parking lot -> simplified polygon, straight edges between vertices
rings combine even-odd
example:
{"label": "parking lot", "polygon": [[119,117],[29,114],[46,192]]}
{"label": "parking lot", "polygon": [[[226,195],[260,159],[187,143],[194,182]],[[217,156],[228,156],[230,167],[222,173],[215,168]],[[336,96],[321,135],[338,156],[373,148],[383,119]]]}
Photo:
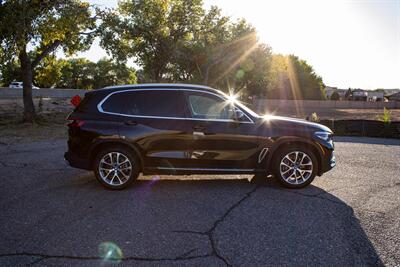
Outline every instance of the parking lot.
{"label": "parking lot", "polygon": [[400,266],[400,140],[340,137],[336,139],[337,167],[314,181],[312,185],[302,190],[283,189],[271,180],[266,183],[248,182],[249,176],[199,176],[173,177],[163,176],[141,177],[137,184],[124,191],[111,191],[103,189],[95,180],[91,173],[74,169],[64,164],[63,153],[66,149],[66,140],[41,141],[17,144],[0,144],[0,166],[1,172],[0,195],[0,236],[0,266],[34,265],[39,266],[94,266],[116,264],[133,266],[275,266],[279,265],[296,266],[314,265],[335,266]]}

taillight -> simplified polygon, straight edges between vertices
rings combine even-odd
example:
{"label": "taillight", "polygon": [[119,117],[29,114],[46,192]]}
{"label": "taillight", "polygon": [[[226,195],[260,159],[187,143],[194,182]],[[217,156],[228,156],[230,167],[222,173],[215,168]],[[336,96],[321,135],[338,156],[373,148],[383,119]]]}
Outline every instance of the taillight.
{"label": "taillight", "polygon": [[68,126],[71,127],[79,128],[83,126],[85,123],[85,121],[80,119],[76,119],[70,118],[72,119],[68,119],[73,121],[69,123]]}
{"label": "taillight", "polygon": [[74,95],[76,96],[72,97],[71,101],[70,101],[73,106],[76,107],[80,104],[81,100],[81,97],[78,95]]}

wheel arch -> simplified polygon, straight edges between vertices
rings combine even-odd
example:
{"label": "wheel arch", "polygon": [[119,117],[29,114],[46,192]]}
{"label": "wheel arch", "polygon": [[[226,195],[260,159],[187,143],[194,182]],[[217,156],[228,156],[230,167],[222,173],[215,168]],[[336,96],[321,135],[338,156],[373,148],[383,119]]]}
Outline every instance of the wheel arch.
{"label": "wheel arch", "polygon": [[142,171],[144,166],[144,159],[143,154],[144,154],[141,148],[137,145],[132,144],[124,140],[106,139],[104,140],[98,140],[92,144],[90,149],[89,156],[91,165],[92,164],[98,152],[108,147],[115,146],[122,146],[131,150],[134,155],[139,159],[140,165],[140,171]]}
{"label": "wheel arch", "polygon": [[271,172],[271,168],[273,164],[274,156],[278,151],[284,147],[291,145],[299,145],[304,146],[311,149],[314,153],[318,161],[318,169],[317,174],[320,176],[322,173],[322,166],[323,154],[326,153],[321,146],[315,143],[315,141],[298,137],[282,137],[278,139],[277,139],[274,144],[271,148],[268,154],[268,157],[266,163],[267,163],[267,167],[266,169],[270,172]]}

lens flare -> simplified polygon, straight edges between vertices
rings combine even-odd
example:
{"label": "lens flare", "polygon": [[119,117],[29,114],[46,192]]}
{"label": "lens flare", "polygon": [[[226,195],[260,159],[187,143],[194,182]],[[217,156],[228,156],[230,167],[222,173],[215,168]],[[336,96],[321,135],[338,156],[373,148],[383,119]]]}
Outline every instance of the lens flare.
{"label": "lens flare", "polygon": [[122,250],[115,244],[112,242],[102,242],[99,246],[99,255],[103,260],[105,262],[119,263],[122,260],[123,256]]}

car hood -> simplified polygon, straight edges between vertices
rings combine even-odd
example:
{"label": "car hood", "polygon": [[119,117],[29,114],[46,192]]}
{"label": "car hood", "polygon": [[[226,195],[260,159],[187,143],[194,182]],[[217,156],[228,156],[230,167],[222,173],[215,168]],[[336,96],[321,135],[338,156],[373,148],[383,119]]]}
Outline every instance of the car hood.
{"label": "car hood", "polygon": [[260,116],[260,120],[261,120],[263,124],[272,126],[277,127],[281,129],[286,129],[292,131],[324,131],[332,133],[331,129],[321,124],[316,123],[307,121],[306,120],[287,117],[267,115],[263,115],[265,116]]}

